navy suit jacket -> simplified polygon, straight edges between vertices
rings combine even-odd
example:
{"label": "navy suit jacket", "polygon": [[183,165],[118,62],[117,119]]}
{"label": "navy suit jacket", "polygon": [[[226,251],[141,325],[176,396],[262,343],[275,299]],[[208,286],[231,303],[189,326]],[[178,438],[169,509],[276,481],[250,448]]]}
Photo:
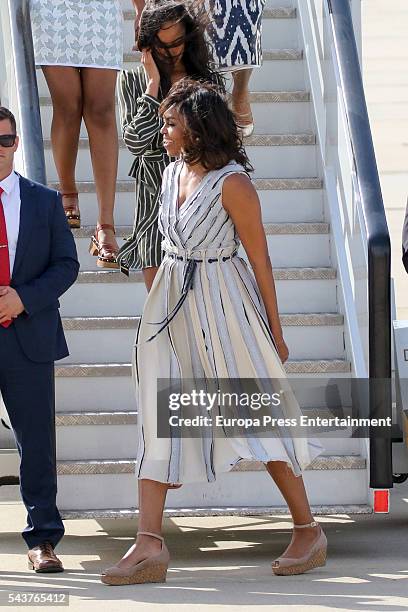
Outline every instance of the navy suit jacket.
{"label": "navy suit jacket", "polygon": [[402,258],[403,264],[407,273],[408,273],[408,199],[407,202],[405,216],[403,225],[402,236]]}
{"label": "navy suit jacket", "polygon": [[18,340],[23,351],[27,358],[35,362],[48,362],[60,359],[69,354],[59,313],[59,298],[76,280],[79,270],[79,265],[75,243],[63,209],[61,195],[56,191],[22,177],[19,174],[21,204],[19,233],[15,260],[10,285],[17,291],[26,309],[13,322]]}

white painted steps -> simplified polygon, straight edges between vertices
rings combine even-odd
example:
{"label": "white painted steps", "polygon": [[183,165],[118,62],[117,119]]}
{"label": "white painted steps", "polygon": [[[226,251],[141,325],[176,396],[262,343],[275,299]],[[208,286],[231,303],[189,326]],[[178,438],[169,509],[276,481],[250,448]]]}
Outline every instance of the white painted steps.
{"label": "white painted steps", "polygon": [[[268,0],[263,20],[263,66],[253,72],[250,84],[256,134],[245,142],[256,169],[253,181],[259,195],[275,279],[284,334],[291,354],[285,367],[290,379],[305,378],[321,381],[323,391],[315,391],[316,404],[309,404],[307,394],[299,400],[302,406],[322,406],[326,382],[350,376],[350,364],[344,345],[344,322],[339,310],[337,295],[340,283],[331,257],[330,226],[326,216],[325,198],[311,97],[308,87],[300,27],[294,0]],[[132,272],[129,278],[118,272],[97,269],[87,250],[97,213],[95,186],[92,177],[86,129],[82,126],[77,176],[83,228],[74,232],[81,262],[81,270],[77,284],[61,299],[63,323],[71,349],[71,356],[56,365],[57,427],[57,447],[59,482],[58,502],[64,517],[128,518],[137,515],[137,482],[135,471],[136,410],[130,363],[135,328],[147,296],[141,272]],[[168,516],[185,515],[287,513],[286,504],[260,464],[240,462],[231,473],[219,475],[215,484],[185,485],[179,490],[169,492],[166,512]],[[371,510],[366,504],[366,465],[358,440],[323,440],[326,450],[304,474],[314,514],[326,511],[367,512]],[[119,241],[130,232],[134,213],[134,181],[127,175],[133,159],[121,141],[115,217]],[[40,69],[38,74],[48,179],[54,187],[57,179],[50,148],[51,107],[49,93]],[[133,42],[132,0],[121,0],[125,15],[125,69],[138,64],[138,54],[130,52]]]}
{"label": "white painted steps", "polygon": [[[109,362],[115,363],[130,360],[133,342],[139,317],[115,317],[89,318],[64,318],[63,323],[71,355],[58,363],[91,363],[97,361],[102,354]],[[280,316],[286,342],[289,348],[291,359],[344,358],[343,333],[343,317],[335,313],[320,313],[303,315],[294,314]]]}
{"label": "white painted steps", "polygon": [[[246,139],[246,150],[250,161],[254,168],[253,177],[257,178],[286,176],[292,178],[316,176],[318,169],[316,137],[313,133],[305,133],[301,134],[256,134]],[[92,168],[88,140],[84,138],[80,140],[77,161],[77,181],[85,181],[91,176]],[[118,180],[126,180],[129,175],[129,171],[134,159],[122,141],[120,141],[118,168]],[[45,138],[44,145],[48,179],[53,182],[58,180],[56,169],[54,165],[50,142]]]}
{"label": "white painted steps", "polygon": [[[135,473],[135,461],[131,459],[113,460],[106,459],[95,461],[58,461],[58,506],[64,510],[111,509],[131,508],[137,506],[137,479]],[[285,507],[284,501],[262,464],[256,463],[250,466],[242,461],[234,469],[226,473],[219,474],[215,482],[184,484],[179,490],[169,490],[167,498],[167,506],[182,508],[247,506],[249,501],[252,506],[273,507]],[[305,486],[315,506],[332,504],[338,487],[342,490],[342,504],[364,504],[365,500],[361,493],[364,489],[366,463],[364,458],[359,456],[325,456],[319,455],[304,473]],[[248,497],[248,484],[251,488],[252,496]],[[321,480],[323,473],[325,480],[324,488]],[[242,484],[244,476],[246,485]]]}
{"label": "white painted steps", "polygon": [[[79,412],[65,412],[56,414],[57,438],[57,450],[60,461],[68,461],[75,460],[79,455],[83,460],[92,461],[97,461],[102,457],[114,457],[118,460],[126,459],[136,455],[135,441],[137,437],[137,411],[87,412]],[[330,456],[359,455],[359,439],[339,439],[332,436],[320,440],[325,449],[324,456]],[[303,409],[304,414],[307,410]]]}
{"label": "white painted steps", "polygon": [[[130,362],[125,363],[97,363],[61,364],[56,367],[56,387],[57,409],[58,413],[73,412],[92,412],[96,410],[104,412],[121,411],[132,411],[136,410],[134,389],[131,377],[131,371]],[[350,363],[345,359],[291,360],[285,365],[289,378],[298,380],[305,379],[307,384],[312,380],[316,383],[316,389],[312,392],[305,387],[301,389],[297,396],[300,406],[325,406],[325,388],[327,383],[337,379],[350,377]]]}
{"label": "white painted steps", "polygon": [[[141,313],[146,296],[146,292],[141,272],[131,272],[129,277],[115,270],[105,270],[101,271],[86,271],[80,272],[76,283],[61,299],[61,312],[64,317],[89,316],[126,316]],[[336,270],[330,267],[284,268],[274,267],[274,275],[279,307],[283,313],[336,312],[338,308],[336,291],[337,285]]]}
{"label": "white painted steps", "polygon": [[[276,50],[265,50],[263,54],[264,63],[261,71],[255,69],[251,77],[251,89],[254,91],[270,91],[272,83],[274,89],[281,90],[299,90],[304,88],[304,67],[303,54],[302,50],[296,49],[278,49]],[[39,67],[37,70],[37,78],[39,93],[40,96],[49,95],[47,85],[43,73]],[[136,60],[137,56],[133,55],[132,61],[125,61],[123,67],[126,71],[132,69],[138,65]],[[131,59],[127,55],[125,59]]]}
{"label": "white painted steps", "polygon": [[[88,411],[94,411],[97,405],[99,411],[130,411],[135,410],[135,400],[134,389],[131,377],[131,362],[108,363],[104,362],[94,362],[92,363],[60,364],[55,367],[57,412]],[[289,358],[284,367],[289,378],[321,379],[324,383],[330,379],[335,379],[350,376],[350,363],[345,359],[336,358],[330,359],[313,359],[293,360]],[[297,400],[303,405],[303,388]],[[321,396],[317,395],[317,400]]]}
{"label": "white painted steps", "polygon": [[[250,96],[253,115],[257,133],[259,134],[295,132],[300,133],[311,130],[312,122],[311,116],[310,95],[309,91],[264,91],[252,92]],[[41,96],[40,101],[40,106],[44,138],[49,138],[52,115],[52,105],[50,96]],[[118,104],[116,107],[117,124],[119,134],[121,129]],[[85,122],[81,123],[81,137],[87,137]]]}
{"label": "white painted steps", "polygon": [[[274,46],[279,47],[285,45],[296,46],[298,43],[298,31],[296,18],[297,14],[296,9],[292,7],[277,7],[275,8],[265,8],[262,17],[262,39],[266,41],[270,40],[274,41]],[[127,44],[125,48],[132,48],[128,45],[134,38],[134,10],[124,10],[124,39]],[[283,29],[280,22],[285,19],[285,28]]]}
{"label": "white painted steps", "polygon": [[[274,265],[279,267],[316,266],[330,266],[329,241],[329,227],[327,223],[316,222],[306,223],[264,224],[270,256]],[[81,269],[86,270],[97,269],[97,258],[89,254],[90,239],[95,230],[93,226],[84,227],[74,232]],[[132,226],[116,226],[116,234],[119,245],[123,244],[123,239],[132,234]],[[248,258],[242,246],[239,250],[239,255],[248,262]]]}
{"label": "white painted steps", "polygon": [[[261,203],[263,222],[268,223],[304,223],[323,218],[323,186],[321,178],[302,178],[286,179],[282,178],[274,179],[253,179],[253,183],[256,188]],[[115,223],[119,226],[133,224],[135,201],[135,184],[133,178],[126,181],[118,181],[116,186]],[[80,199],[81,220],[84,226],[92,226],[96,223],[97,207],[95,184],[91,181],[77,183]],[[59,185],[55,182],[50,185],[57,189]]]}

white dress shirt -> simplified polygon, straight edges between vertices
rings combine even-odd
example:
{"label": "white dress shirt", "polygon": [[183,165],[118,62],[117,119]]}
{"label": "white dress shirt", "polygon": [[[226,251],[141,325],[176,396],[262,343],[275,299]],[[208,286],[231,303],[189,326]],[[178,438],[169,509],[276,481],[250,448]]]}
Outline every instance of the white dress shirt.
{"label": "white dress shirt", "polygon": [[7,234],[9,251],[10,269],[10,276],[12,276],[15,258],[20,222],[20,209],[21,205],[20,192],[20,184],[18,175],[14,171],[4,179],[0,181],[0,186],[4,190],[1,196],[4,211]]}

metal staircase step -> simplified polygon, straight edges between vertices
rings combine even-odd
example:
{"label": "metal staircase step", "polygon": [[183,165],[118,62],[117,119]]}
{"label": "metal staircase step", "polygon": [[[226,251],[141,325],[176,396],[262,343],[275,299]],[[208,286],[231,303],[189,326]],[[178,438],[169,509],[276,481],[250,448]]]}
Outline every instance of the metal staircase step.
{"label": "metal staircase step", "polygon": [[[306,90],[289,90],[287,91],[284,90],[280,91],[254,91],[250,92],[250,103],[261,103],[265,104],[291,102],[310,102],[310,92]],[[50,96],[40,96],[39,100],[40,102],[40,106],[52,106],[52,101]],[[116,106],[118,103],[116,99]]]}
{"label": "metal staircase step", "polygon": [[[291,146],[316,145],[316,136],[312,133],[302,133],[300,134],[254,134],[244,140],[246,147],[271,146],[271,147],[280,146]],[[89,149],[89,142],[88,138],[80,138],[79,143],[79,149]],[[44,141],[44,149],[47,150],[51,149],[51,140],[47,138]],[[122,139],[119,139],[119,149],[128,149]]]}
{"label": "metal staircase step", "polygon": [[[89,363],[98,362],[102,355],[105,362],[114,363],[120,363],[129,361],[131,357],[132,344],[141,311],[134,308],[129,312],[134,312],[136,316],[116,316],[98,317],[94,316],[64,317],[63,324],[70,352],[69,356],[60,361],[60,365],[72,363]],[[343,319],[342,315],[334,313],[290,313],[286,315],[279,315],[292,360],[307,359],[340,359],[345,357]],[[111,309],[112,314],[116,315],[113,303]]]}
{"label": "metal staircase step", "polygon": [[136,424],[137,420],[137,411],[116,411],[112,412],[65,412],[56,414],[56,427],[91,426],[127,425]]}
{"label": "metal staircase step", "polygon": [[[138,315],[142,312],[147,293],[141,271],[131,271],[128,277],[118,270],[86,269],[80,271],[77,281],[61,299],[61,312],[64,317],[71,317],[92,316],[101,317]],[[297,267],[280,267],[273,262],[273,270],[280,311],[289,314],[301,313],[332,312],[338,311],[337,292],[337,279],[336,270],[329,266]],[[268,240],[285,240],[287,236],[275,237],[268,236]],[[107,284],[114,285],[116,289],[107,290]],[[280,253],[286,257],[288,253],[287,247],[285,253]],[[321,241],[324,236],[315,236]],[[301,253],[293,247],[300,257]],[[299,240],[295,235],[292,240]],[[298,301],[301,294],[302,300]]]}
{"label": "metal staircase step", "polygon": [[[283,503],[279,493],[262,463],[241,460],[228,471],[218,474],[215,483],[187,483],[179,489],[168,491],[167,507],[179,513],[193,516],[198,512],[203,515],[211,514],[215,508],[221,514],[232,512],[239,514],[242,508],[252,506],[250,511],[261,513],[281,506],[281,512],[287,513],[287,508]],[[58,461],[58,505],[66,517],[71,510],[80,513],[89,509],[108,511],[134,510],[137,506],[137,486],[136,463],[133,459],[121,459]],[[364,486],[366,478],[366,459],[358,455],[327,455],[317,457],[304,471],[303,475],[312,505],[352,504],[363,505],[366,497]]]}
{"label": "metal staircase step", "polygon": [[[58,411],[56,415],[57,455],[58,460],[63,461],[77,460],[80,456],[82,461],[100,460],[106,457],[125,460],[134,456],[136,451],[135,440],[137,436],[137,412],[134,405],[131,410],[102,410],[96,409],[92,410]],[[321,442],[323,446],[322,455],[327,456],[359,456],[361,452],[360,440],[351,437],[350,431],[348,437],[338,438],[333,434],[322,437]],[[311,416],[331,417],[335,413],[331,409],[309,405],[310,395],[306,406],[302,402],[302,398],[298,396],[302,414]],[[339,410],[338,414],[343,414],[343,410]],[[112,400],[112,407],[117,403]]]}
{"label": "metal staircase step", "polygon": [[[286,223],[264,223],[265,233],[268,235],[280,235],[284,234],[289,235],[314,234],[329,234],[329,224],[324,222],[317,222],[306,222],[296,223],[292,222]],[[95,226],[84,226],[79,229],[73,229],[73,235],[77,238],[89,238],[95,233]],[[132,226],[116,226],[115,230],[117,238],[129,236],[132,232]]]}
{"label": "metal staircase step", "polygon": [[[263,50],[263,61],[289,60],[287,61],[295,60],[299,60],[303,59],[303,49],[298,49],[291,48],[287,49],[275,49]],[[123,59],[124,63],[135,63],[140,61],[141,53],[138,51],[134,51],[130,52],[124,52]]]}
{"label": "metal staircase step", "polygon": [[[245,140],[245,146],[248,157],[254,169],[253,174],[254,178],[262,178],[274,173],[277,178],[289,175],[293,178],[315,176],[318,172],[318,150],[315,133],[310,132],[298,133],[270,134],[256,133]],[[89,141],[87,136],[79,139],[79,147],[76,172],[78,181],[85,181],[92,176],[92,167],[89,146]],[[120,138],[119,143],[118,180],[127,180],[130,168],[133,162],[133,156]],[[51,150],[51,142],[49,138],[44,138],[44,150],[48,175],[53,182],[57,181],[57,172],[53,160],[53,154]]]}
{"label": "metal staircase step", "polygon": [[[134,459],[106,459],[104,460],[83,460],[57,461],[57,475],[62,476],[101,474],[135,474],[136,462]],[[321,455],[313,460],[306,470],[364,470],[366,467],[366,460],[364,457],[352,455],[350,456],[344,455],[323,456]],[[241,460],[229,471],[234,472],[243,472],[264,471],[266,466],[261,462],[245,460]]]}
{"label": "metal staircase step", "polygon": [[[273,272],[275,280],[327,280],[336,279],[336,269],[329,267],[310,267],[306,268],[274,268]],[[131,271],[129,276],[125,276],[117,270],[101,270],[99,271],[83,271],[79,273],[76,283],[143,283],[143,275],[141,271]]]}
{"label": "metal staircase step", "polygon": [[[131,377],[131,363],[93,363],[91,364],[69,364],[56,366],[55,371],[56,377],[68,378],[111,377]],[[337,373],[350,372],[350,363],[343,359],[326,359],[306,360],[289,360],[283,365],[287,374],[314,374]]]}
{"label": "metal staircase step", "polygon": [[[263,61],[262,70],[254,70],[251,80],[251,90],[269,91],[271,82],[277,89],[290,89],[299,90],[304,87],[304,56],[303,49],[293,47],[272,49],[267,47],[276,42],[270,39],[263,47]],[[125,52],[123,56],[123,70],[130,70],[139,64],[140,58],[140,52]],[[39,92],[41,96],[47,95],[48,89],[45,79],[40,67],[37,67],[37,77]],[[288,61],[291,65],[291,69],[288,71]]]}
{"label": "metal staircase step", "polygon": [[[95,330],[112,329],[135,329],[140,316],[129,316],[127,317],[114,316],[110,317],[63,317],[63,326],[65,331]],[[299,314],[280,314],[280,319],[282,326],[341,326],[344,322],[344,318],[342,314],[336,313],[301,313]]]}
{"label": "metal staircase step", "polygon": [[[165,508],[164,512],[164,516],[168,518],[175,517],[186,517],[190,516],[194,517],[223,516],[270,516],[274,515],[290,517],[287,508],[279,506],[274,507],[270,506],[249,506],[235,507],[234,506],[221,508],[217,507],[201,508]],[[61,515],[64,520],[89,519],[100,520],[123,519],[133,519],[137,518],[139,514],[138,509],[134,508],[126,508],[124,509],[88,509],[76,511],[72,510],[60,510]],[[344,515],[371,514],[373,511],[370,506],[363,504],[349,504],[341,505],[338,504],[334,505],[311,505],[311,511],[314,516],[330,515]]]}
{"label": "metal staircase step", "polygon": [[[323,188],[323,180],[318,177],[308,177],[290,178],[281,177],[277,178],[261,178],[253,179],[253,183],[257,190],[305,190],[319,190]],[[116,182],[116,193],[129,192],[133,193],[135,189],[135,180],[125,180]],[[96,193],[96,190],[94,181],[77,181],[78,193]],[[48,183],[51,188],[55,189],[59,189],[59,183],[52,181]]]}
{"label": "metal staircase step", "polygon": [[[276,7],[270,8],[266,7],[263,12],[262,19],[296,19],[297,15],[297,9],[293,7]],[[123,12],[125,20],[134,21],[135,17],[135,11],[126,8]]]}

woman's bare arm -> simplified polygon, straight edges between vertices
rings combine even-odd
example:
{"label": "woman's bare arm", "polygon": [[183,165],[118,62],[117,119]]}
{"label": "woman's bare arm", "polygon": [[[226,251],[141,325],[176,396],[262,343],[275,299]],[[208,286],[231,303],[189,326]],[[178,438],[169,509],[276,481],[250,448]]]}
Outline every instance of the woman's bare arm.
{"label": "woman's bare arm", "polygon": [[137,44],[136,40],[137,42],[140,21],[142,12],[144,8],[145,4],[145,0],[132,0],[135,11],[134,31],[134,35],[135,41],[132,50],[136,51],[139,50]]}
{"label": "woman's bare arm", "polygon": [[145,5],[145,0],[132,0],[134,6],[137,14],[140,15]]}
{"label": "woman's bare arm", "polygon": [[265,307],[271,331],[277,345],[279,354],[283,363],[288,358],[288,351],[283,338],[282,329],[279,317],[276,293],[271,261],[269,256],[266,237],[262,221],[260,202],[255,189],[248,176],[241,174],[232,174],[224,180],[222,195],[222,203],[235,225],[238,235],[247,254],[259,288]]}

